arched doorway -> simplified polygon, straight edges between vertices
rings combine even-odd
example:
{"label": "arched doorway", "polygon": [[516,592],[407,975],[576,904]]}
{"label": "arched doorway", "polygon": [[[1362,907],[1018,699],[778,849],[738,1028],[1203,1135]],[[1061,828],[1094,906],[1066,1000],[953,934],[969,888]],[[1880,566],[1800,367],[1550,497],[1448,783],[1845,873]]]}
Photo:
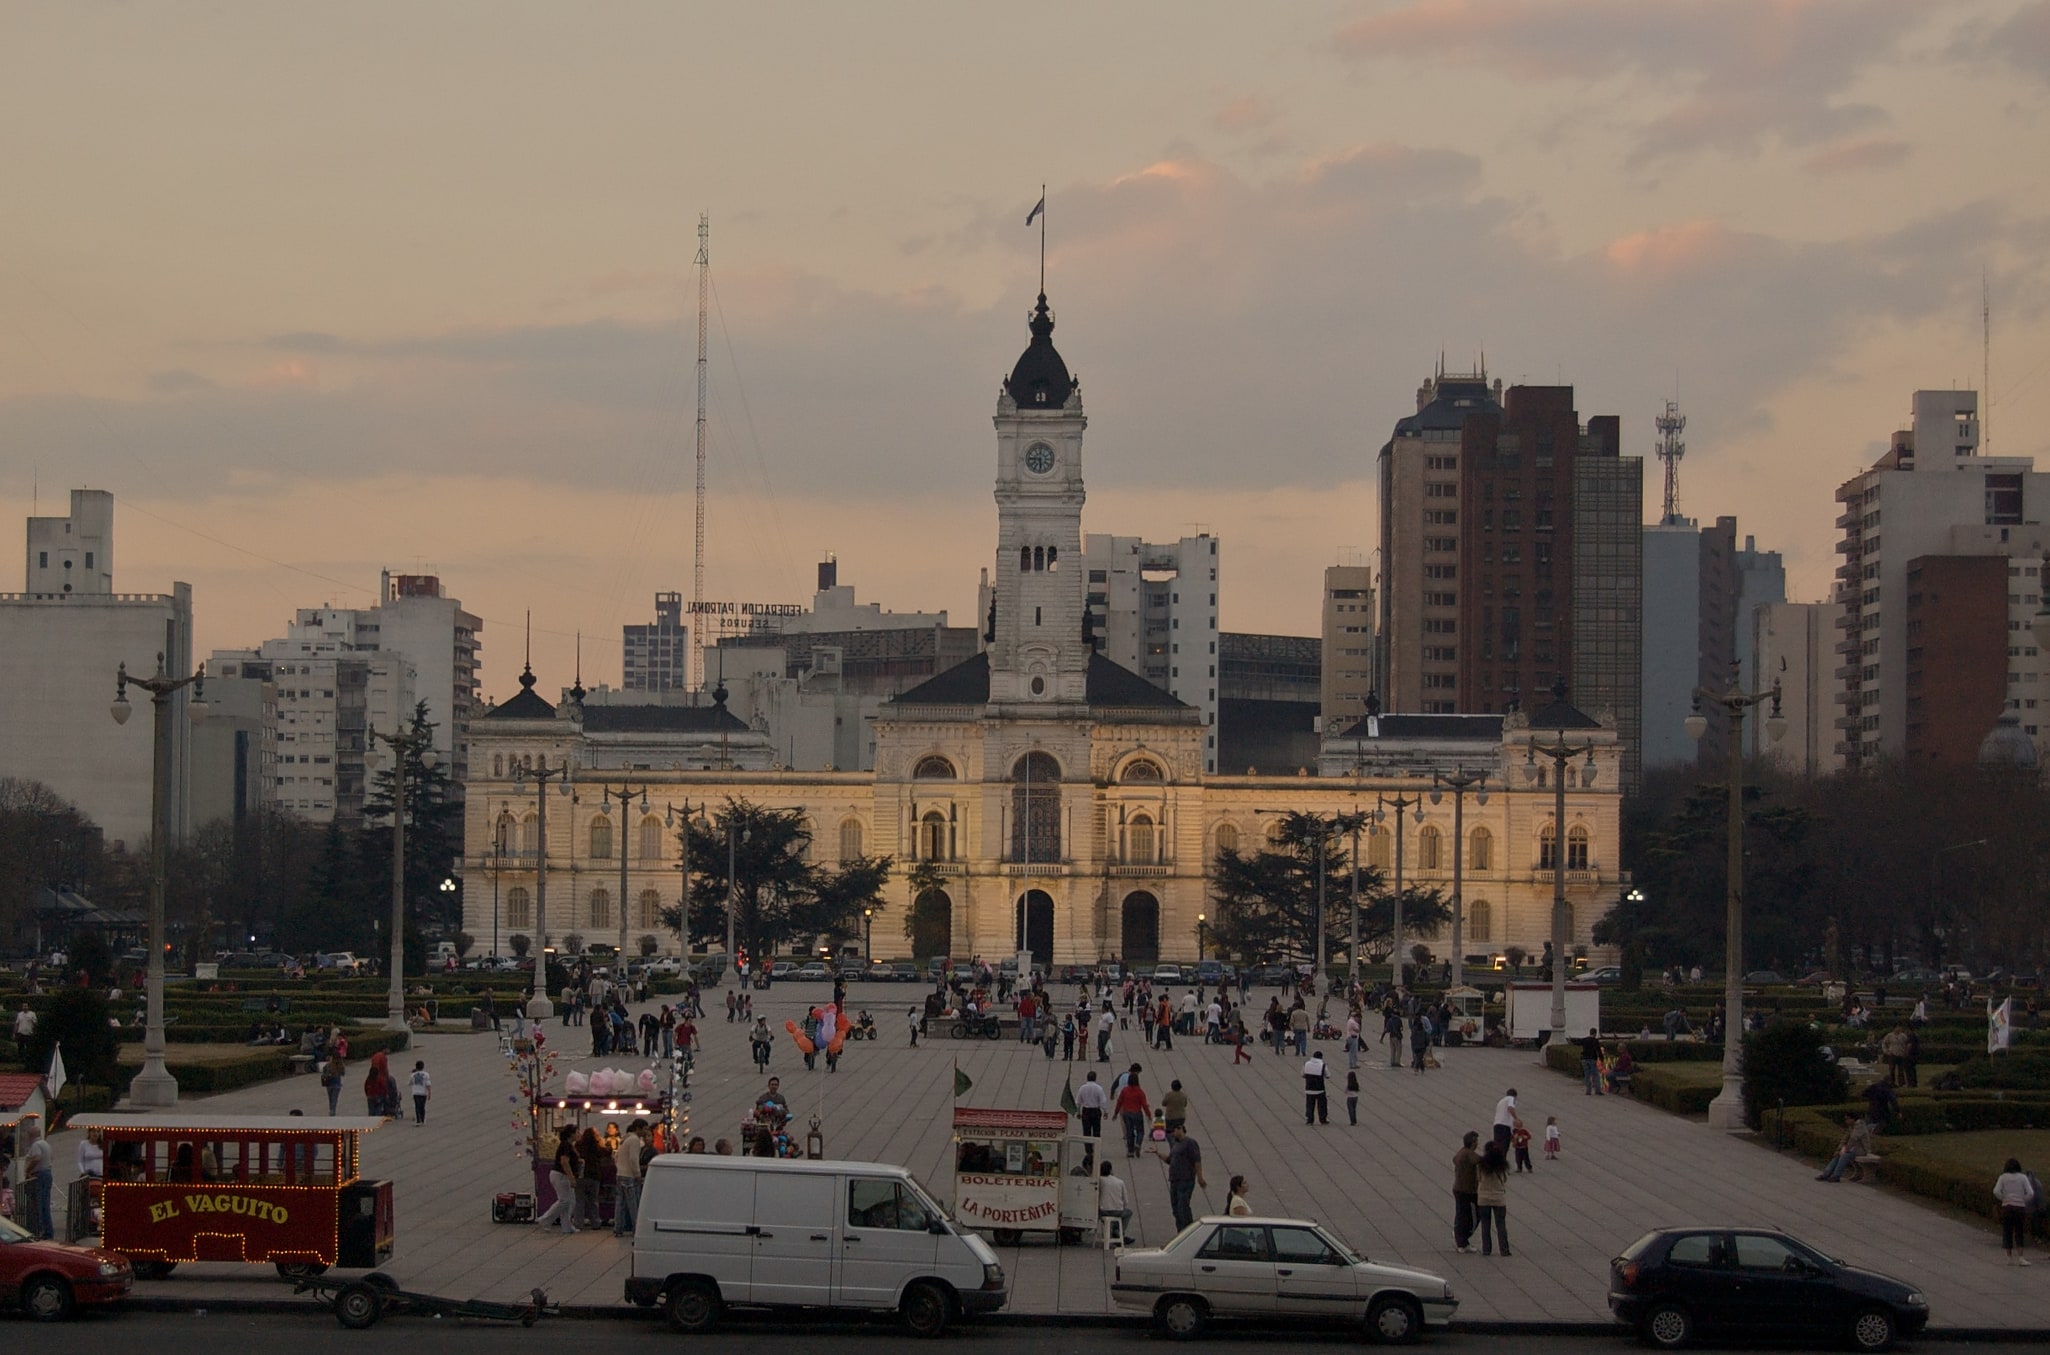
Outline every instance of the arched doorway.
{"label": "arched doorway", "polygon": [[919,961],[951,955],[952,905],[950,896],[942,889],[931,889],[920,895],[913,905],[911,944],[914,959]]}
{"label": "arched doorway", "polygon": [[1124,965],[1130,970],[1143,970],[1158,964],[1160,957],[1160,905],[1156,897],[1149,892],[1139,891],[1127,896],[1122,905],[1120,952]]}
{"label": "arched doorway", "polygon": [[1022,929],[1025,948],[1031,951],[1034,962],[1050,968],[1053,954],[1054,922],[1054,904],[1049,894],[1033,888],[1020,897],[1014,909],[1013,938],[1017,937]]}

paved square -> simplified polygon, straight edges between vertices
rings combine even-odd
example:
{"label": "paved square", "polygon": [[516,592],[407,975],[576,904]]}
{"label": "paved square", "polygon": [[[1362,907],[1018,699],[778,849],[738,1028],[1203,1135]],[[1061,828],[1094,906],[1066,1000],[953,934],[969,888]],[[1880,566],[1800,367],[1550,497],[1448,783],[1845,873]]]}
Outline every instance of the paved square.
{"label": "paved square", "polygon": [[[817,1112],[831,1157],[904,1163],[947,1200],[954,1066],[974,1080],[964,1106],[1058,1108],[1064,1082],[1138,1061],[1154,1101],[1178,1077],[1191,1097],[1190,1130],[1202,1145],[1209,1184],[1196,1206],[1221,1210],[1230,1174],[1247,1175],[1257,1211],[1316,1216],[1372,1256],[1434,1270],[1453,1279],[1463,1319],[1605,1321],[1607,1259],[1652,1225],[1701,1221],[1778,1225],[1841,1258],[1912,1279],[1929,1293],[1936,1327],[2050,1327],[2050,1266],[2006,1267],[1994,1233],[1882,1188],[1816,1183],[1812,1166],[1620,1097],[1586,1098],[1576,1080],[1543,1070],[1528,1051],[1443,1050],[1444,1068],[1419,1076],[1362,1053],[1360,1124],[1345,1125],[1342,1092],[1333,1091],[1330,1126],[1303,1126],[1299,1059],[1256,1047],[1251,1066],[1232,1066],[1230,1049],[1179,1037],[1172,1052],[1140,1049],[1138,1027],[1117,1033],[1111,1065],[1047,1061],[1036,1045],[934,1036],[908,1049],[906,1013],[923,988],[857,983],[850,1004],[874,1014],[882,1039],[847,1045],[838,1073],[807,1072],[780,1025],[828,996],[823,984],[783,984],[755,1001],[779,1036],[770,1071],[782,1077],[800,1125]],[[365,1174],[394,1180],[399,1242],[390,1270],[410,1287],[460,1297],[516,1298],[538,1285],[563,1304],[620,1304],[629,1244],[601,1232],[562,1237],[489,1221],[493,1193],[532,1188],[513,1125],[522,1118],[511,1075],[491,1034],[423,1035],[393,1069],[425,1057],[436,1087],[426,1128],[395,1122],[365,1139]],[[1510,1181],[1508,1219],[1514,1259],[1456,1255],[1451,1239],[1450,1158],[1466,1128],[1486,1132],[1495,1100],[1512,1084],[1535,1134],[1550,1114],[1560,1118],[1564,1155]],[[1031,1242],[1002,1250],[1016,1312],[1109,1312],[1105,1252]],[[691,1133],[731,1138],[760,1088],[741,1027],[724,1021],[723,994],[712,993],[693,1094]],[[266,1269],[198,1264],[138,1292],[223,1297],[279,1294]],[[1137,1241],[1160,1242],[1173,1232],[1163,1165],[1148,1156],[1129,1163],[1113,1147],[1112,1160],[1134,1189]],[[323,1089],[303,1077],[206,1098],[207,1112],[323,1111]],[[562,1069],[643,1065],[641,1060],[588,1058],[588,1031],[547,1023]],[[360,1063],[343,1095],[343,1112],[361,1114]],[[1344,1051],[1329,1043],[1322,1047],[1343,1087]],[[59,1165],[71,1170],[73,1134],[56,1143]]]}

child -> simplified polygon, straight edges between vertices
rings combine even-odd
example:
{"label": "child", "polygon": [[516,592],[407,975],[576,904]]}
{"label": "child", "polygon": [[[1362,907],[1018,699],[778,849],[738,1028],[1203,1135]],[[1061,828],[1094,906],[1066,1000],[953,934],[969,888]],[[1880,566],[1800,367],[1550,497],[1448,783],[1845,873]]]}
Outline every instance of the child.
{"label": "child", "polygon": [[1357,1126],[1357,1110],[1359,1099],[1360,1087],[1356,1071],[1348,1071],[1345,1092],[1345,1101],[1349,1124]]}
{"label": "child", "polygon": [[1519,1120],[1513,1132],[1511,1140],[1514,1156],[1515,1168],[1518,1173],[1534,1170],[1529,1151],[1532,1134]]}
{"label": "child", "polygon": [[920,1030],[920,1011],[918,1007],[914,1006],[907,1010],[910,1034],[910,1048],[917,1048]]}
{"label": "child", "polygon": [[1557,1160],[1561,1145],[1561,1135],[1555,1116],[1548,1116],[1546,1121],[1544,1155],[1549,1160]]}

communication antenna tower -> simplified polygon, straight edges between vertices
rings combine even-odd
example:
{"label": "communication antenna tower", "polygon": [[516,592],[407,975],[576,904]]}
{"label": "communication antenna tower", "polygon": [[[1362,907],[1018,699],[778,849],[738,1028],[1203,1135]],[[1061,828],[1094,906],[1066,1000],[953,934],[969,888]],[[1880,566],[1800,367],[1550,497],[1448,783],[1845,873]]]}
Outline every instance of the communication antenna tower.
{"label": "communication antenna tower", "polygon": [[1679,436],[1686,426],[1686,418],[1679,413],[1676,401],[1666,401],[1662,415],[1654,419],[1661,439],[1656,454],[1664,466],[1664,491],[1661,524],[1670,525],[1678,522],[1677,498],[1679,465],[1686,448]]}
{"label": "communication antenna tower", "polygon": [[699,283],[696,374],[696,460],[693,613],[690,619],[690,681],[693,692],[703,688],[703,641],[705,552],[707,359],[708,257],[709,216],[701,212],[698,228],[699,248],[695,261]]}

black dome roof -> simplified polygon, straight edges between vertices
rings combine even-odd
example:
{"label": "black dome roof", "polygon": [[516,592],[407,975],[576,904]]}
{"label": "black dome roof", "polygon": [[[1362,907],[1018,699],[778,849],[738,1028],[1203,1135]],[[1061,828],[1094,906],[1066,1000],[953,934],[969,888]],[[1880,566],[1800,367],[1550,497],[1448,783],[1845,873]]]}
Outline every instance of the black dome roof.
{"label": "black dome roof", "polygon": [[1005,382],[1005,389],[1021,409],[1057,409],[1063,407],[1077,384],[1050,340],[1055,322],[1042,291],[1030,321],[1032,340]]}

